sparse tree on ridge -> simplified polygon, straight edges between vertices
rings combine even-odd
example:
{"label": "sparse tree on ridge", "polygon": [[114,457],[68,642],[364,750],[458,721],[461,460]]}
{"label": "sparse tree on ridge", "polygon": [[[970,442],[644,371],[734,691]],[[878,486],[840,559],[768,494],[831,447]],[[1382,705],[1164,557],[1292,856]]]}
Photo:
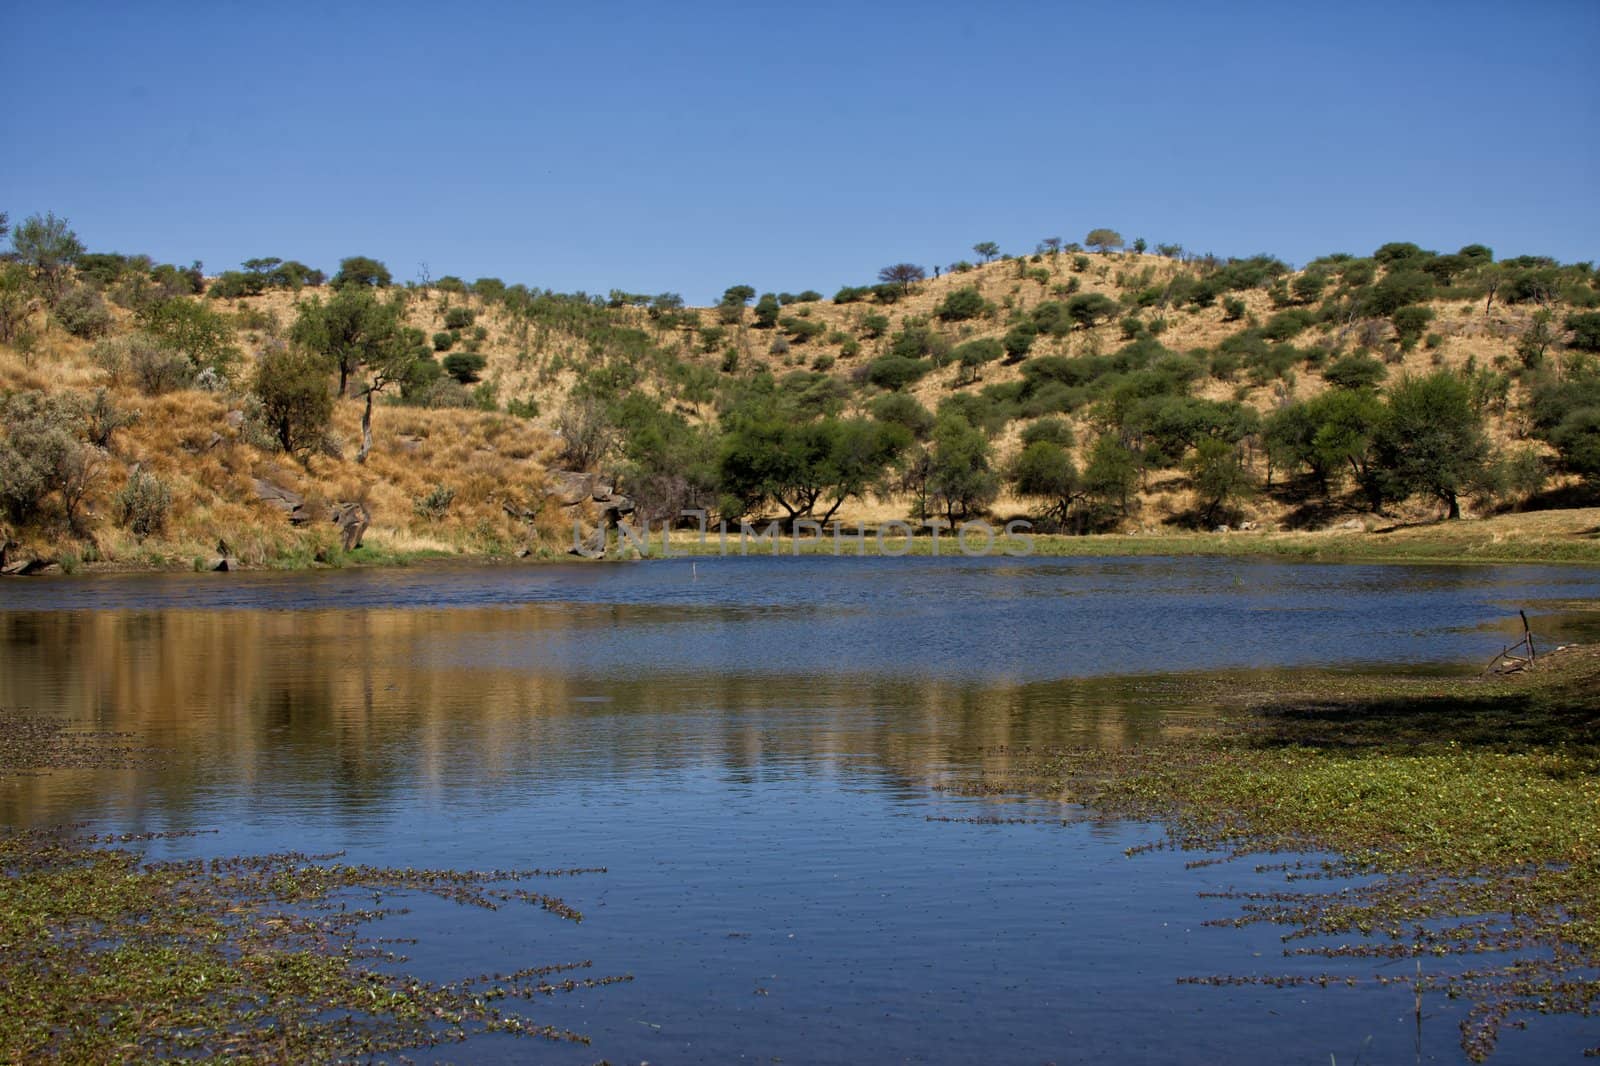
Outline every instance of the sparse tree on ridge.
{"label": "sparse tree on ridge", "polygon": [[984,241],[973,245],[972,250],[986,263],[991,261],[1000,254],[1000,247],[995,241]]}
{"label": "sparse tree on ridge", "polygon": [[1113,229],[1105,228],[1097,228],[1090,231],[1085,238],[1084,244],[1104,254],[1124,246],[1124,240],[1120,233]]}
{"label": "sparse tree on ridge", "polygon": [[923,280],[926,276],[925,270],[920,266],[908,263],[899,263],[882,268],[879,272],[878,276],[881,281],[887,284],[898,285],[903,293],[908,293],[911,285],[915,282]]}
{"label": "sparse tree on ridge", "polygon": [[61,295],[68,270],[85,249],[75,233],[69,228],[67,219],[48,213],[44,216],[32,216],[16,227],[12,235],[13,247],[18,259],[34,271],[46,300],[52,307]]}

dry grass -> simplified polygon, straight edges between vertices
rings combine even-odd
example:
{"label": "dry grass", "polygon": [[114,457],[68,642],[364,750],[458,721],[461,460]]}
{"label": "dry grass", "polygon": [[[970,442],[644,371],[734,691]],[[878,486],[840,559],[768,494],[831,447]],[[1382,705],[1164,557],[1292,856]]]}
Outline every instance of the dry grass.
{"label": "dry grass", "polygon": [[[241,401],[192,390],[152,399],[116,384],[89,356],[90,344],[48,329],[30,357],[0,347],[0,390],[112,390],[120,406],[142,412],[139,422],[119,434],[89,505],[92,544],[77,544],[56,526],[19,531],[26,546],[48,554],[72,553],[118,566],[188,566],[213,556],[220,537],[247,566],[302,565],[318,556],[339,562],[333,527],[323,523],[290,529],[280,512],[254,498],[253,478],[265,477],[304,495],[314,514],[342,501],[362,501],[374,512],[366,557],[386,559],[440,553],[504,554],[527,546],[556,551],[570,534],[566,517],[540,506],[545,470],[555,459],[554,421],[589,355],[580,337],[516,322],[507,311],[469,295],[420,290],[407,293],[404,319],[428,335],[443,330],[447,309],[467,305],[487,334],[479,349],[487,361],[483,376],[500,400],[534,400],[541,413],[529,420],[473,410],[429,410],[380,405],[375,418],[375,449],[366,465],[352,462],[359,440],[359,403],[346,399],[335,405],[333,454],[315,453],[301,464],[257,446],[226,422]],[[1002,333],[1008,313],[1061,297],[1051,289],[1075,279],[1081,292],[1120,296],[1124,274],[1155,285],[1193,268],[1155,255],[1091,255],[1089,269],[1077,273],[1069,253],[1022,265],[1050,273],[1046,283],[1017,276],[1018,264],[1004,260],[922,282],[897,304],[816,302],[783,309],[853,336],[869,313],[887,317],[890,328],[850,358],[820,337],[780,355],[769,351],[775,333],[742,326],[727,331],[744,368],[765,367],[778,374],[808,367],[820,353],[836,357],[833,372],[847,374],[887,349],[888,337],[913,318],[928,319],[951,291],[972,286],[997,308],[989,318],[940,326],[954,342]],[[1532,312],[1452,300],[1434,302],[1436,346],[1407,352],[1390,367],[1390,377],[1442,367],[1491,366],[1508,359]],[[165,535],[140,544],[110,521],[111,499],[136,463],[172,485],[174,517]],[[1276,311],[1264,290],[1232,294],[1247,306],[1245,320],[1225,323],[1223,307],[1166,312],[1162,344],[1179,351],[1207,348]],[[1186,479],[1170,472],[1151,475],[1123,529],[1134,534],[1162,534],[1196,510]],[[280,291],[212,304],[238,317],[238,347],[249,354],[295,319],[297,296]],[[1195,384],[1198,396],[1243,401],[1266,413],[1289,398],[1307,398],[1327,387],[1319,374],[1299,367],[1290,380],[1263,385],[1207,379]],[[957,386],[955,365],[934,370],[910,390],[930,410],[955,393],[1020,378],[1021,365],[990,364],[975,384]],[[1039,337],[1035,354],[1077,355],[1113,351],[1123,343],[1117,322],[1062,338]],[[723,358],[663,333],[642,309],[617,313],[688,362],[715,370]],[[910,500],[893,497],[850,503],[838,513],[841,521],[871,524],[905,516]],[[1490,418],[1495,444],[1537,448],[1516,413],[1521,397],[1514,386],[1508,413]],[[1234,516],[1273,531],[1287,512],[1276,500],[1257,495]],[[455,491],[454,501],[442,518],[419,517],[412,504],[438,486]],[[1016,451],[1023,426],[1013,421],[995,442],[1001,462]],[[1423,523],[1436,516],[1434,507],[1420,500],[1398,514],[1402,524]],[[1024,516],[1030,502],[1002,496],[993,509],[998,516]],[[1097,429],[1081,414],[1069,418],[1082,451]],[[1300,345],[1337,341],[1337,329],[1318,327],[1296,340]],[[675,402],[691,418],[711,420],[713,409]],[[114,307],[117,333],[134,328],[128,311]],[[689,309],[704,325],[716,322],[716,309]],[[540,512],[532,525],[506,511]],[[640,387],[659,394],[662,384],[647,377]]]}

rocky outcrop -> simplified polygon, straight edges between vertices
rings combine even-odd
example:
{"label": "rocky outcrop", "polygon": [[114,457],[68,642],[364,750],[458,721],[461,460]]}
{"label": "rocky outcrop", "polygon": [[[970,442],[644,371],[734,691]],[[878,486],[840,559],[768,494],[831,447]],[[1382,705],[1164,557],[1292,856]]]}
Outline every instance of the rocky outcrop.
{"label": "rocky outcrop", "polygon": [[312,516],[306,508],[304,497],[265,478],[254,478],[253,487],[258,499],[277,507],[285,512],[291,524],[300,525],[312,521]]}
{"label": "rocky outcrop", "polygon": [[369,510],[362,502],[346,502],[336,505],[332,510],[331,519],[340,529],[342,551],[349,552],[361,547],[363,535],[370,525],[371,517]]}
{"label": "rocky outcrop", "polygon": [[593,529],[570,549],[571,553],[603,558],[609,540],[609,533],[623,517],[633,513],[635,504],[632,499],[615,491],[613,484],[602,479],[600,475],[573,471],[552,471],[547,474],[547,496],[555,500],[563,507],[579,509],[586,517],[592,517]]}

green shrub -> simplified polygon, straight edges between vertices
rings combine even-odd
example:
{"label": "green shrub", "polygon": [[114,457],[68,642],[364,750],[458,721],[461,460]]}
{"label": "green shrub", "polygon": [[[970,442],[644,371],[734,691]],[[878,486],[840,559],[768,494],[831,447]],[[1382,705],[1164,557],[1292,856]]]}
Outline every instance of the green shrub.
{"label": "green shrub", "polygon": [[80,285],[66,291],[59,300],[53,310],[56,320],[71,335],[85,339],[91,339],[103,336],[109,331],[112,323],[112,316],[101,296],[89,287]]}
{"label": "green shrub", "polygon": [[935,312],[940,319],[946,321],[960,321],[975,318],[984,314],[990,306],[975,286],[955,290],[946,296]]}
{"label": "green shrub", "polygon": [[284,451],[292,454],[307,450],[319,443],[331,419],[333,401],[329,385],[330,375],[326,363],[313,354],[283,347],[274,347],[263,354],[256,370],[253,383],[254,391],[260,402],[262,419]]}
{"label": "green shrub", "polygon": [[933,368],[927,360],[891,354],[877,358],[867,365],[866,376],[868,381],[882,388],[893,390],[899,390],[925,376]]}
{"label": "green shrub", "polygon": [[479,375],[486,365],[486,358],[480,354],[468,352],[449,354],[443,361],[443,366],[446,373],[463,385],[470,384],[478,380]]}
{"label": "green shrub", "polygon": [[447,331],[441,331],[433,334],[432,339],[432,343],[433,347],[436,352],[447,352],[454,346],[455,340],[455,335]]}
{"label": "green shrub", "polygon": [[427,495],[413,499],[413,510],[417,517],[429,520],[436,520],[446,516],[455,498],[455,491],[441,484],[435,486]]}
{"label": "green shrub", "polygon": [[454,330],[463,330],[472,326],[475,320],[475,313],[469,308],[458,306],[449,309],[445,314],[444,323],[447,329]]}
{"label": "green shrub", "polygon": [[135,470],[114,500],[117,523],[141,539],[164,532],[171,503],[171,492],[162,480],[142,470]]}

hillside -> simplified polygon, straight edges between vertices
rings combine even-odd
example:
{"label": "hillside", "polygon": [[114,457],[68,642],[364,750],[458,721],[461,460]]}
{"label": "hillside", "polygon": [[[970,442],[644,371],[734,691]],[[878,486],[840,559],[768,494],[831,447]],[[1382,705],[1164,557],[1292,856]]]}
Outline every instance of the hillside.
{"label": "hillside", "polygon": [[[77,566],[287,566],[437,555],[559,555],[570,545],[574,515],[592,527],[596,508],[571,506],[569,470],[599,473],[656,520],[696,506],[726,520],[805,515],[858,523],[921,517],[1032,516],[1045,529],[1155,533],[1189,529],[1370,526],[1592,501],[1600,458],[1600,376],[1594,367],[1600,284],[1591,268],[1529,257],[1500,262],[1478,245],[1446,256],[1395,243],[1366,258],[1332,255],[1295,272],[1275,260],[1050,250],[837,291],[774,296],[736,285],[717,307],[686,307],[674,296],[558,294],[487,279],[393,285],[381,264],[355,257],[331,280],[300,264],[258,259],[216,278],[135,257],[73,253],[48,262],[19,237],[0,281],[0,391],[6,410],[0,489],[14,561],[42,557]],[[364,505],[372,519],[359,551],[345,552],[329,512],[344,502]],[[296,437],[261,398],[284,383],[314,418]],[[371,454],[361,456],[365,391],[373,384]],[[349,383],[322,418],[313,409],[337,388],[341,364]],[[295,525],[272,494],[299,496]]]}

